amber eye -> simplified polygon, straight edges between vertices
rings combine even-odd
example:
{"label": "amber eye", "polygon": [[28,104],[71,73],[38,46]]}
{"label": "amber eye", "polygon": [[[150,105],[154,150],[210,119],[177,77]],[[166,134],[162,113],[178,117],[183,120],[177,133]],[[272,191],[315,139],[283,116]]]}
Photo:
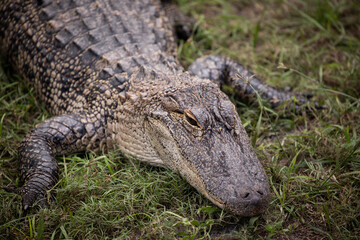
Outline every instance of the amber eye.
{"label": "amber eye", "polygon": [[196,120],[192,118],[187,115],[186,114],[186,119],[188,122],[189,123],[193,126],[198,127],[199,127],[199,126]]}
{"label": "amber eye", "polygon": [[188,123],[193,126],[198,128],[202,128],[201,127],[199,123],[195,117],[191,112],[192,111],[186,110],[185,111],[185,118]]}

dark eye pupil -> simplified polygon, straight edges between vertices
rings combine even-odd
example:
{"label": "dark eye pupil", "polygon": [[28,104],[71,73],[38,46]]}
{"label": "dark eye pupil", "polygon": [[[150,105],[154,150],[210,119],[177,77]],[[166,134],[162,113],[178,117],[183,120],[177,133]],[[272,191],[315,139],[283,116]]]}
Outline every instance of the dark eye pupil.
{"label": "dark eye pupil", "polygon": [[197,121],[190,117],[186,115],[186,120],[192,125],[196,127],[199,127]]}
{"label": "dark eye pupil", "polygon": [[176,113],[181,114],[185,113],[182,111],[177,109],[173,111]]}

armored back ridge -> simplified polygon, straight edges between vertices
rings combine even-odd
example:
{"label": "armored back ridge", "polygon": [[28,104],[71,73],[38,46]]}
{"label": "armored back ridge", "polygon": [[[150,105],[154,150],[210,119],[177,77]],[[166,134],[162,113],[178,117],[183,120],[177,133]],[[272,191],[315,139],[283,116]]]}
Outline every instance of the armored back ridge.
{"label": "armored back ridge", "polygon": [[[54,116],[39,124],[25,136],[19,147],[19,158],[23,187],[17,191],[21,196],[25,210],[38,200],[40,206],[47,206],[45,191],[53,187],[58,181],[58,167],[54,156],[81,151],[119,148],[122,152],[154,165],[165,166],[179,173],[193,186],[215,204],[239,215],[250,216],[262,213],[267,207],[269,200],[269,184],[264,170],[254,152],[234,106],[219,88],[225,82],[245,97],[252,97],[257,91],[274,106],[293,97],[293,93],[284,93],[264,84],[255,77],[247,78],[248,84],[240,76],[253,76],[245,68],[229,59],[217,56],[209,56],[199,59],[186,72],[176,59],[176,38],[172,23],[168,19],[159,0],[78,0],[44,1],[2,0],[0,8],[0,43],[2,54],[8,57],[16,70],[29,82],[33,82],[39,97]],[[300,97],[299,102],[306,101]]]}

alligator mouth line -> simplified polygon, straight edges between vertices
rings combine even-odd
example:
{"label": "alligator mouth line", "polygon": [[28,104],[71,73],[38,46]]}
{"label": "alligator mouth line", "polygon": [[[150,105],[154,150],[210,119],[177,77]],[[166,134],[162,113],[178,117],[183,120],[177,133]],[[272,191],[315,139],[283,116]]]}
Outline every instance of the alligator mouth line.
{"label": "alligator mouth line", "polygon": [[[224,201],[222,201],[216,197],[207,190],[206,189],[205,185],[202,180],[198,177],[199,175],[187,164],[185,164],[186,168],[187,168],[186,172],[189,173],[190,171],[190,177],[193,177],[197,180],[192,182],[199,182],[198,187],[193,185],[193,187],[195,187],[199,191],[214,204],[221,208],[225,208],[226,205]],[[184,168],[183,169],[184,171]],[[180,172],[181,174],[181,171]]]}

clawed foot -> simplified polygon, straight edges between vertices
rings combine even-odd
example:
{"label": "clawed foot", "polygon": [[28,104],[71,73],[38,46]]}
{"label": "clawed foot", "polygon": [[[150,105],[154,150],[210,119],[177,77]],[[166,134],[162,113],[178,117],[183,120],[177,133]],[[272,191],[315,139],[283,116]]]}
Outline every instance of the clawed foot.
{"label": "clawed foot", "polygon": [[39,208],[48,208],[50,204],[51,198],[48,201],[46,191],[36,191],[32,189],[25,189],[24,187],[20,189],[12,188],[5,187],[4,190],[8,192],[14,193],[20,195],[22,199],[22,207],[24,211],[26,211],[30,208],[34,206],[38,207]]}

